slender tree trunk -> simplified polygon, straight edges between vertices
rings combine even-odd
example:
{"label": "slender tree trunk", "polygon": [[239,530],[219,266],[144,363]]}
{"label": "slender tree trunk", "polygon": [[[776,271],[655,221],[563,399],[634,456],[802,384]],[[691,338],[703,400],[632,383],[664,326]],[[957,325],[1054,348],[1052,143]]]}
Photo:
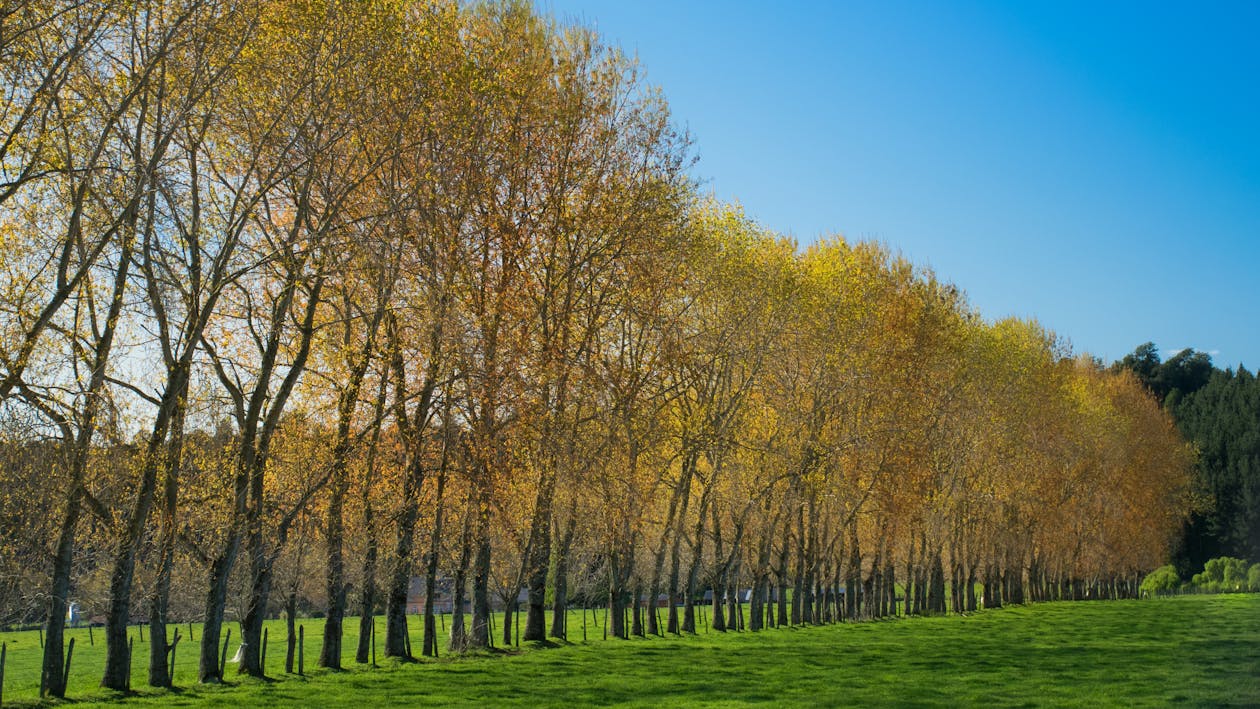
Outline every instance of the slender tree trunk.
{"label": "slender tree trunk", "polygon": [[64,629],[70,589],[74,537],[81,511],[83,492],[80,474],[75,476],[68,498],[67,507],[62,519],[56,552],[53,560],[52,579],[45,625],[45,631],[41,686],[46,694],[58,698],[64,698],[66,689],[64,679]]}
{"label": "slender tree trunk", "polygon": [[945,586],[945,578],[941,551],[938,547],[932,551],[928,591],[928,604],[929,612],[936,614],[942,614],[946,612]]}
{"label": "slender tree trunk", "polygon": [[710,628],[717,632],[725,632],[726,628],[725,607],[726,580],[727,572],[726,566],[723,562],[723,543],[720,520],[718,514],[718,506],[715,504],[710,506],[714,539],[714,549],[715,569],[712,575],[712,604]]}
{"label": "slender tree trunk", "polygon": [[778,582],[777,597],[777,612],[776,625],[781,627],[789,624],[789,618],[787,597],[788,585],[788,568],[791,545],[791,523],[790,518],[785,514],[784,519],[778,568],[776,573]]}
{"label": "slender tree trunk", "polygon": [[262,664],[262,646],[263,626],[267,616],[267,609],[273,577],[273,570],[260,529],[251,532],[248,542],[250,563],[250,589],[245,613],[241,623],[241,630],[243,646],[242,659],[238,672],[260,678],[264,676],[264,668]]}
{"label": "slender tree trunk", "polygon": [[203,683],[216,683],[222,680],[220,672],[220,651],[219,642],[223,621],[229,575],[239,549],[240,541],[239,533],[230,531],[228,543],[222,553],[212,560],[208,574],[203,626],[200,644],[199,681]]}
{"label": "slender tree trunk", "polygon": [[296,590],[290,590],[285,602],[286,620],[286,642],[285,673],[292,674],[294,670],[295,653],[297,645],[296,606],[297,595]]}
{"label": "slender tree trunk", "polygon": [[632,615],[632,634],[637,637],[644,637],[645,631],[643,616],[644,606],[643,591],[641,582],[636,581],[633,592],[633,599],[634,607]]}
{"label": "slender tree trunk", "polygon": [[[356,651],[356,662],[362,664],[369,663],[372,646],[372,634],[375,622],[377,598],[376,571],[379,552],[377,538],[373,528],[368,526],[368,544],[363,561],[363,583],[359,599],[360,616],[358,640]],[[372,507],[369,502],[364,511],[365,521],[370,523],[375,517]]]}
{"label": "slender tree trunk", "polygon": [[703,560],[705,519],[711,499],[711,494],[715,481],[711,479],[709,484],[705,486],[700,499],[692,546],[692,556],[688,569],[682,628],[684,632],[696,633],[695,598],[700,594],[699,581],[700,567]]}
{"label": "slender tree trunk", "polygon": [[551,530],[552,526],[552,509],[555,485],[554,459],[552,469],[544,472],[538,487],[528,546],[528,554],[525,560],[528,595],[528,606],[523,639],[527,641],[540,641],[545,639],[546,624],[545,619],[546,583],[552,552]]}
{"label": "slender tree trunk", "polygon": [[[363,528],[367,536],[367,544],[362,563],[362,585],[359,598],[359,630],[355,659],[358,664],[367,664],[371,658],[377,599],[376,573],[379,550],[375,512],[371,496],[382,421],[388,393],[388,378],[382,377],[376,398],[372,430],[364,464],[366,471],[361,492],[361,501],[363,516]],[[344,583],[341,588],[347,589]]]}
{"label": "slender tree trunk", "polygon": [[418,519],[420,489],[423,483],[423,459],[417,445],[411,452],[408,470],[405,474],[402,495],[402,509],[399,514],[396,528],[393,563],[389,576],[389,584],[386,594],[386,631],[385,656],[412,660],[408,647],[407,610],[406,603],[412,575],[411,555],[415,544],[415,530]]}
{"label": "slender tree trunk", "polygon": [[567,600],[568,561],[576,529],[577,516],[576,511],[576,500],[570,504],[568,520],[556,556],[556,568],[553,586],[553,612],[551,636],[567,640]]}
{"label": "slender tree trunk", "polygon": [[491,609],[489,601],[489,586],[491,567],[490,510],[488,470],[483,470],[480,483],[481,487],[478,496],[473,568],[473,611],[471,627],[469,635],[469,646],[473,648],[486,648],[490,646],[490,632],[489,628]]}
{"label": "slender tree trunk", "polygon": [[860,551],[856,515],[849,522],[849,559],[847,567],[846,587],[845,592],[846,615],[851,620],[859,619],[863,603],[861,597],[861,581],[862,559]]}
{"label": "slender tree trunk", "polygon": [[502,631],[503,646],[506,648],[512,647],[513,635],[513,615],[518,612],[518,590],[517,594],[513,594],[503,599],[504,603],[504,619]]}
{"label": "slender tree trunk", "polygon": [[[438,474],[435,502],[435,512],[429,552],[426,567],[424,624],[422,646],[422,654],[427,657],[437,657],[437,633],[435,611],[436,584],[444,518],[444,496],[449,460],[450,436],[449,431],[444,440],[442,456]],[[448,408],[444,423],[446,427],[450,425]]]}
{"label": "slender tree trunk", "polygon": [[697,454],[693,452],[684,457],[678,488],[680,499],[671,542],[670,561],[670,571],[668,581],[668,592],[669,602],[667,626],[667,633],[680,634],[678,603],[680,602],[679,587],[681,565],[681,545],[690,497],[689,493],[693,471],[697,462]]}
{"label": "slender tree trunk", "polygon": [[179,474],[182,463],[184,416],[184,407],[179,407],[172,423],[170,439],[167,448],[158,548],[158,560],[154,591],[150,608],[150,626],[153,639],[150,645],[149,684],[154,687],[171,687],[172,683],[167,656],[171,651],[166,642],[166,632],[177,529],[178,495]]}
{"label": "slender tree trunk", "polygon": [[803,603],[807,594],[805,587],[806,545],[806,532],[804,510],[804,504],[798,504],[796,510],[797,514],[796,527],[795,574],[794,573],[790,623],[797,626],[802,623]]}
{"label": "slender tree trunk", "polygon": [[449,647],[453,652],[462,652],[468,648],[468,640],[464,617],[464,608],[466,597],[467,577],[469,565],[472,554],[472,524],[471,515],[466,515],[461,539],[460,554],[453,582],[453,600]]}
{"label": "slender tree trunk", "polygon": [[320,653],[317,663],[322,667],[335,670],[341,669],[343,627],[347,598],[344,563],[344,506],[349,487],[346,465],[346,456],[349,451],[349,419],[343,417],[339,423],[338,440],[334,455],[326,531],[326,567],[325,588],[328,600],[328,604]]}

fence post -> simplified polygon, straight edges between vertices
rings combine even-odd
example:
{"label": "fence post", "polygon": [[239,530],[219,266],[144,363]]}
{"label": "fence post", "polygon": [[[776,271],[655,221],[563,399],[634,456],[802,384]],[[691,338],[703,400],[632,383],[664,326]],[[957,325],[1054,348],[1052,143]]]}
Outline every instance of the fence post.
{"label": "fence post", "polygon": [[298,675],[301,676],[304,674],[304,625],[299,625],[298,632]]}
{"label": "fence post", "polygon": [[222,682],[225,672],[228,648],[230,642],[231,632],[231,628],[227,628],[224,642],[221,654],[221,658],[219,668],[219,680]]}
{"label": "fence post", "polygon": [[376,628],[375,617],[372,618],[371,639],[372,651],[371,655],[372,659],[372,667],[376,668]]}
{"label": "fence post", "polygon": [[3,707],[3,692],[4,674],[5,662],[7,654],[7,643],[2,643],[0,646],[0,707]]}
{"label": "fence post", "polygon": [[175,658],[176,648],[181,638],[178,627],[174,635],[173,641],[169,649],[170,655],[168,673],[168,677],[171,687],[174,687],[173,676],[175,665]]}
{"label": "fence post", "polygon": [[89,633],[90,645],[94,647],[94,637],[93,626],[89,623],[88,627],[89,629]]}
{"label": "fence post", "polygon": [[268,629],[264,627],[262,639],[262,646],[260,650],[260,674],[264,677],[266,676],[265,667],[268,642]]}
{"label": "fence post", "polygon": [[75,638],[71,637],[69,641],[67,651],[64,670],[63,671],[63,688],[68,686],[68,681],[73,653],[75,642]]}
{"label": "fence post", "polygon": [[131,692],[131,679],[134,638],[129,638],[128,644],[127,661],[126,686],[126,691]]}

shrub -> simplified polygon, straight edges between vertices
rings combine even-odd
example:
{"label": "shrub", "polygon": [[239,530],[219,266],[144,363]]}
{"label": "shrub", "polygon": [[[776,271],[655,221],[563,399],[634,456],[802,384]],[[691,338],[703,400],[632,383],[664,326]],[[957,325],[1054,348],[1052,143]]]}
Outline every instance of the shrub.
{"label": "shrub", "polygon": [[1229,557],[1219,557],[1210,560],[1205,564],[1204,571],[1193,576],[1190,583],[1197,590],[1210,593],[1225,592],[1236,592],[1260,589],[1260,573],[1257,569],[1260,564],[1254,565],[1249,569],[1246,560]]}
{"label": "shrub", "polygon": [[1181,581],[1173,565],[1167,565],[1157,569],[1146,576],[1141,584],[1141,591],[1149,595],[1162,595],[1174,590],[1180,585]]}

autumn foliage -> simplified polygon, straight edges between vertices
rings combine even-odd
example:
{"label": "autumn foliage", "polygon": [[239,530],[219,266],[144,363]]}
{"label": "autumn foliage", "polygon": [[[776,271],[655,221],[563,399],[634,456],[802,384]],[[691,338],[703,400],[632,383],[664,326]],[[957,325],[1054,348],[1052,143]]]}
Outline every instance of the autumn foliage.
{"label": "autumn foliage", "polygon": [[[568,603],[607,605],[613,635],[693,631],[707,590],[715,630],[977,609],[1036,600],[1134,595],[1144,574],[1166,562],[1169,541],[1194,503],[1188,485],[1192,451],[1134,377],[1105,370],[1032,321],[985,321],[958,289],[880,245],[830,237],[802,246],[703,196],[689,176],[691,145],[635,62],[588,30],[541,17],[526,3],[157,0],[129,3],[22,0],[4,5],[0,60],[6,89],[0,107],[0,477],[0,608],[6,620],[47,624],[46,689],[62,694],[59,634],[70,600],[107,621],[111,658],[102,683],[123,688],[126,623],[203,620],[201,681],[221,680],[218,650],[225,621],[239,620],[246,645],[240,671],[261,675],[257,640],[264,617],[316,612],[327,618],[321,665],[339,667],[343,617],[387,613],[386,654],[410,658],[405,605],[412,576],[449,582],[458,600],[450,630],[456,648],[492,645],[491,610],[525,615],[524,639],[564,636]],[[150,683],[168,686],[163,643],[154,643]]]}

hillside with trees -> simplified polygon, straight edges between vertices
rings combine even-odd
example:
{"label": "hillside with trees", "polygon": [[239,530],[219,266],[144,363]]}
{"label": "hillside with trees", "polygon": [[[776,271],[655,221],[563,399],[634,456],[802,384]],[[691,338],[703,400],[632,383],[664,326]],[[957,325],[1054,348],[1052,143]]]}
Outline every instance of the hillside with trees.
{"label": "hillside with trees", "polygon": [[1255,375],[1240,364],[1237,369],[1216,369],[1206,353],[1186,349],[1161,362],[1154,343],[1146,343],[1113,365],[1113,369],[1131,369],[1174,418],[1182,434],[1197,448],[1195,490],[1201,501],[1187,521],[1172,557],[1183,579],[1202,569],[1209,559],[1231,556],[1260,562],[1260,386]]}

